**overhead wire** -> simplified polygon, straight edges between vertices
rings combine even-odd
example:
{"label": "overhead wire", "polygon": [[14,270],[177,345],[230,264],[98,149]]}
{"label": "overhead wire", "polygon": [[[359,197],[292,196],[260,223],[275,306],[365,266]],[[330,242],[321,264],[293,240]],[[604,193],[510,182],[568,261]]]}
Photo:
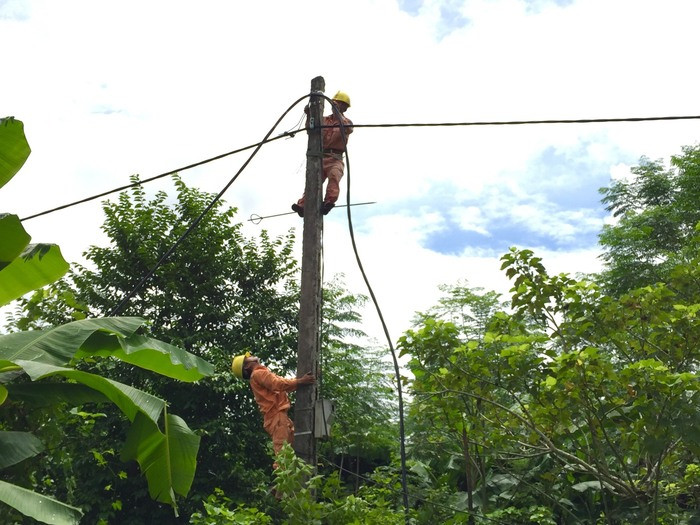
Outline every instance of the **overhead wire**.
{"label": "overhead wire", "polygon": [[114,316],[118,314],[124,306],[136,293],[154,274],[157,270],[177,248],[184,240],[199,224],[206,215],[214,206],[228,189],[233,184],[255,156],[263,145],[268,142],[268,138],[286,115],[300,102],[311,95],[304,95],[295,101],[278,119],[262,140],[256,145],[254,150],[248,158],[220,192],[214,197],[210,203],[191,223],[186,230],[160,258],[155,265],[119,303],[107,316]]}
{"label": "overhead wire", "polygon": [[354,124],[353,128],[385,128],[408,127],[447,127],[492,126],[531,125],[568,124],[609,123],[660,121],[695,120],[700,119],[700,115],[682,115],[680,116],[662,116],[640,117],[602,118],[580,119],[551,119],[529,120],[482,121],[454,122],[424,123],[395,123],[373,124]]}
{"label": "overhead wire", "polygon": [[[258,148],[264,144],[272,142],[286,137],[293,138],[299,130],[287,131],[273,138],[267,138],[260,142],[253,144],[225,153],[169,171],[132,183],[124,185],[96,194],[62,205],[24,217],[20,221],[25,221],[95,200],[102,197],[138,186],[184,171],[248,150],[253,148]],[[251,157],[258,151],[256,150]]]}
{"label": "overhead wire", "polygon": [[[28,220],[90,201],[214,161],[249,149],[256,148],[232,178],[182,234],[161,257],[155,265],[119,303],[107,316],[113,316],[118,314],[125,305],[155,273],[157,270],[198,225],[245,169],[264,144],[286,137],[293,137],[299,130],[285,132],[274,138],[269,138],[281,121],[298,103],[315,94],[312,93],[299,98],[283,113],[260,142],[226,153],[145,179],[136,183],[126,185],[25,217],[22,221]],[[395,350],[378,301],[364,269],[357,247],[352,222],[350,195],[351,166],[346,144],[345,148],[347,171],[347,213],[350,238],[358,266],[376,310],[391,352],[397,384],[399,415],[400,449],[403,503],[408,523],[408,493],[407,489],[404,414],[400,370]],[[353,128],[433,127],[490,126],[550,124],[573,124],[683,120],[700,119],[700,116],[666,116],[656,117],[599,118],[595,119],[558,119],[536,120],[456,122],[420,123],[353,124]],[[341,116],[337,108],[327,96],[321,95],[330,102],[334,112],[339,118],[341,134],[345,143],[347,137]]]}
{"label": "overhead wire", "polygon": [[349,233],[354,254],[361,274],[376,310],[390,350],[394,367],[397,384],[399,419],[400,449],[401,479],[405,517],[407,525],[409,521],[409,506],[407,488],[406,465],[404,411],[402,391],[400,369],[397,356],[380,306],[363,266],[357,247],[352,220],[351,207],[351,170],[349,154],[347,148],[347,135],[342,115],[332,100],[324,95],[323,97],[330,102],[333,112],[339,121],[341,135],[343,140],[347,170],[346,183],[347,188],[346,193],[347,213]]}
{"label": "overhead wire", "polygon": [[[611,123],[661,121],[693,120],[700,119],[700,115],[681,115],[679,116],[665,116],[577,119],[508,120],[502,121],[481,121],[422,123],[390,123],[368,124],[353,124],[353,128],[387,128],[410,127],[458,127],[481,126],[502,126],[525,125],[570,124]],[[194,163],[147,178],[136,183],[121,186],[34,214],[20,219],[24,221],[39,217],[87,202],[171,175],[197,167],[231,155],[239,153],[282,138],[293,138],[301,129],[298,123],[292,130],[286,131],[275,137],[260,143],[253,144]]]}

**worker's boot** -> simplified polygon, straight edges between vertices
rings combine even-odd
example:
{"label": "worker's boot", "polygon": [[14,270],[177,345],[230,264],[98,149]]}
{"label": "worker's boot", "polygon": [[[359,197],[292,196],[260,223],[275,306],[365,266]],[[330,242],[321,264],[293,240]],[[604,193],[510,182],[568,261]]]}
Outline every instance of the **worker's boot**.
{"label": "worker's boot", "polygon": [[295,211],[299,216],[303,218],[304,216],[304,208],[296,203],[293,203],[291,207],[293,211]]}
{"label": "worker's boot", "polygon": [[324,202],[321,207],[321,211],[323,215],[327,215],[335,206],[335,204],[330,202]]}

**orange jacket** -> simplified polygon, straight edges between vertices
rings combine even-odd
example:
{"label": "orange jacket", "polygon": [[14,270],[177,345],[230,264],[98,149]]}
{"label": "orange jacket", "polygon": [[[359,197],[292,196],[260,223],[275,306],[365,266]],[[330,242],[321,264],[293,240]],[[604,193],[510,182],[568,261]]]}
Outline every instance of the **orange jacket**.
{"label": "orange jacket", "polygon": [[[344,126],[345,137],[346,141],[343,141],[343,134],[340,127],[331,127],[322,129],[322,138],[323,148],[326,149],[344,150],[348,137],[353,132],[352,121],[346,117],[342,115],[342,122]],[[323,117],[322,126],[339,126],[340,121],[335,114],[331,114],[331,115]]]}
{"label": "orange jacket", "polygon": [[281,411],[287,410],[291,407],[287,392],[296,391],[298,384],[297,379],[285,379],[273,373],[263,366],[259,366],[253,371],[250,378],[250,385],[257,403],[263,415],[270,416]]}

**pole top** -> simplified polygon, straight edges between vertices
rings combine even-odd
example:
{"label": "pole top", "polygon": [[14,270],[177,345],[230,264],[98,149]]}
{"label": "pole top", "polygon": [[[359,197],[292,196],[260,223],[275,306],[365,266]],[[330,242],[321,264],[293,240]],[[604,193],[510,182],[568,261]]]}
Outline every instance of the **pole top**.
{"label": "pole top", "polygon": [[325,91],[325,81],[323,77],[322,76],[318,76],[314,78],[313,78],[311,82],[311,90],[314,91],[314,90],[319,91]]}

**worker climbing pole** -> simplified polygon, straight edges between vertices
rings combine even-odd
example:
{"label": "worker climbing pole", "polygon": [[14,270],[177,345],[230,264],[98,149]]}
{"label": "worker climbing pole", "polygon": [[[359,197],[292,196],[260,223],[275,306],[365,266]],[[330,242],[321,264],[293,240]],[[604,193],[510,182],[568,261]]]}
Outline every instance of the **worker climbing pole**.
{"label": "worker climbing pole", "polygon": [[[301,286],[300,302],[297,371],[299,377],[310,371],[318,375],[319,369],[320,335],[322,287],[321,278],[321,244],[323,223],[321,211],[322,195],[322,144],[321,127],[324,105],[323,93],[325,89],[325,80],[320,76],[311,80],[311,93],[308,118],[308,139],[305,190],[305,206],[302,251]],[[298,387],[294,417],[295,435],[294,448],[297,455],[308,463],[315,466],[317,462],[316,441],[314,435],[314,408],[317,395],[317,385],[313,383]]]}

